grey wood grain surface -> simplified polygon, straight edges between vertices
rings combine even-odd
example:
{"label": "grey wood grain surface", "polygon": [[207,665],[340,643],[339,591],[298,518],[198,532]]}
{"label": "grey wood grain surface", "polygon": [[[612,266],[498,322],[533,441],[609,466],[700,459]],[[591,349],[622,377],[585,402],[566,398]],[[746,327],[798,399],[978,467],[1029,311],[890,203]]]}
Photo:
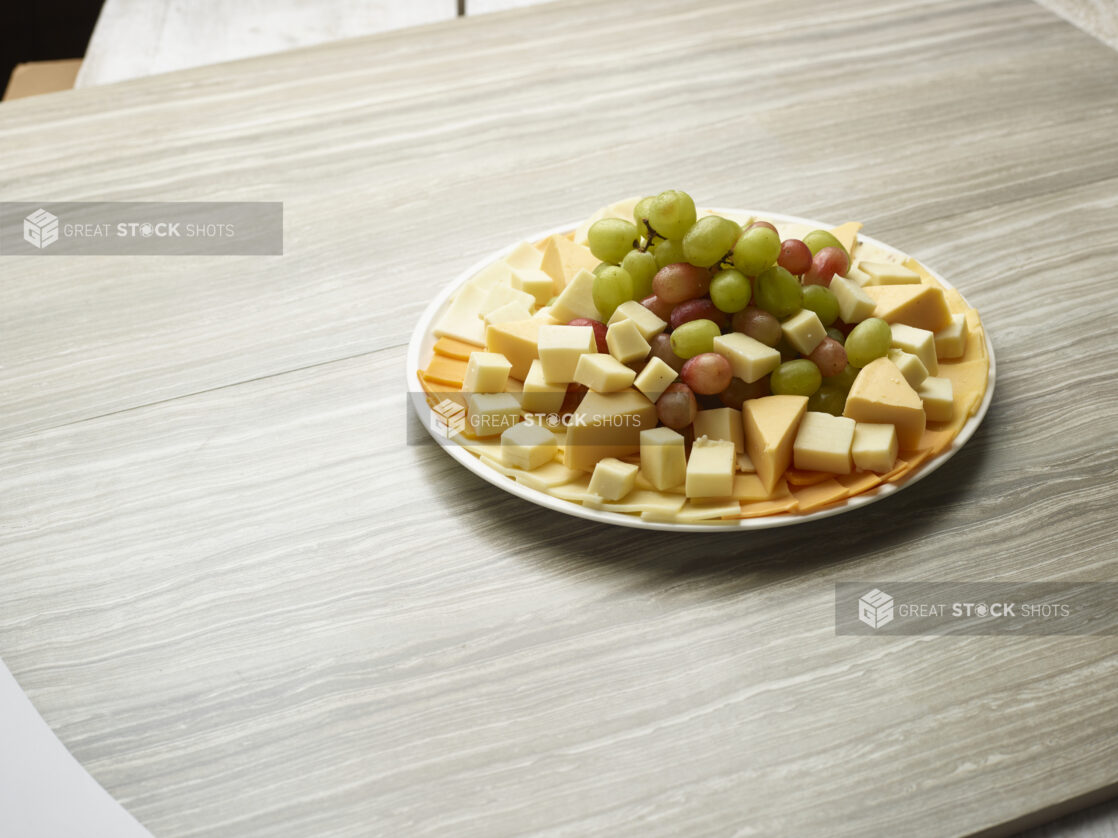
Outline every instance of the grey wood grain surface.
{"label": "grey wood grain surface", "polygon": [[[10,104],[0,109],[0,199],[253,199],[285,201],[285,256],[191,259],[3,257],[0,312],[0,654],[58,735],[99,781],[158,835],[294,834],[949,835],[1013,828],[1118,785],[1118,642],[1113,638],[858,638],[833,635],[833,582],[848,579],[1112,579],[1118,468],[1112,266],[1118,246],[1118,56],[1046,11],[1028,2],[863,2],[823,10],[805,2],[568,2]],[[482,254],[615,198],[669,186],[689,188],[703,204],[757,206],[836,221],[860,218],[871,234],[926,259],[978,305],[999,354],[999,388],[988,419],[961,455],[919,485],[856,515],[738,538],[617,531],[535,509],[467,474],[433,445],[406,445],[403,357],[409,330],[432,293]]]}

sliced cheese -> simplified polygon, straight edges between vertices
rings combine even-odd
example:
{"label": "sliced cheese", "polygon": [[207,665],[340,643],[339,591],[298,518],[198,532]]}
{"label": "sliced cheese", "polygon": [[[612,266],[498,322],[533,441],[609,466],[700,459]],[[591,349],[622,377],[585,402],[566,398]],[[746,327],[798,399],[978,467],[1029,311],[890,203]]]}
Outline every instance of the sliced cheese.
{"label": "sliced cheese", "polygon": [[859,222],[847,222],[843,224],[833,228],[829,231],[840,243],[846,250],[848,255],[853,253],[855,247],[857,242],[857,235],[864,225]]}
{"label": "sliced cheese", "polygon": [[564,449],[564,465],[590,472],[599,460],[605,457],[623,457],[640,452],[640,432],[655,427],[657,418],[655,406],[636,390],[630,389],[608,394],[588,392],[573,412],[569,421]]}
{"label": "sliced cheese", "polygon": [[743,406],[743,416],[746,450],[763,484],[770,492],[775,488],[777,481],[791,463],[796,432],[807,407],[807,396],[774,395],[746,400]]}
{"label": "sliced cheese", "polygon": [[876,302],[873,315],[891,324],[896,323],[935,332],[951,324],[951,316],[942,289],[937,286],[917,284],[913,285],[867,285],[862,290]]}
{"label": "sliced cheese", "polygon": [[561,322],[566,323],[577,318],[586,318],[599,321],[601,317],[593,300],[593,290],[594,276],[589,271],[580,270],[569,282],[551,305],[550,315]]}

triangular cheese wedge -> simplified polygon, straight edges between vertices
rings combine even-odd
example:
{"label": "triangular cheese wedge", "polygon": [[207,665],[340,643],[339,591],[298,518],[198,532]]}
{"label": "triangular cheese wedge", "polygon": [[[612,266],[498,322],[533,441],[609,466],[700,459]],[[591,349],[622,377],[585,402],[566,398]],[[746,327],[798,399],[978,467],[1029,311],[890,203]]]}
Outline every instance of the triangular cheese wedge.
{"label": "triangular cheese wedge", "polygon": [[887,358],[877,358],[859,372],[849,392],[843,415],[860,422],[893,424],[896,428],[900,449],[912,449],[918,447],[925,427],[926,418],[921,398],[911,386],[896,365]]}
{"label": "triangular cheese wedge", "polygon": [[898,323],[934,332],[939,331],[951,324],[951,313],[941,288],[922,284],[902,285],[867,285],[863,289],[877,304],[873,315],[890,323]]}
{"label": "triangular cheese wedge", "polygon": [[573,319],[582,317],[597,320],[602,319],[593,301],[593,293],[594,275],[586,270],[580,270],[570,281],[550,307],[550,316],[558,320],[562,323],[567,323]]}
{"label": "triangular cheese wedge", "polygon": [[539,330],[544,322],[535,318],[490,324],[485,330],[485,342],[487,351],[503,354],[512,365],[511,376],[522,381],[528,374],[532,361],[538,359],[538,346]]}
{"label": "triangular cheese wedge", "polygon": [[848,222],[831,229],[830,233],[836,237],[846,250],[848,255],[852,253],[856,244],[857,238],[857,234],[863,226],[861,222]]}
{"label": "triangular cheese wedge", "polygon": [[774,490],[778,481],[792,461],[793,445],[800,422],[807,409],[807,396],[774,395],[747,400],[743,406],[743,416],[746,450],[766,491],[771,494]]}
{"label": "triangular cheese wedge", "polygon": [[581,270],[591,271],[601,262],[587,248],[574,243],[562,235],[556,235],[549,238],[545,245],[540,269],[551,276],[557,293],[563,290],[569,281]]}

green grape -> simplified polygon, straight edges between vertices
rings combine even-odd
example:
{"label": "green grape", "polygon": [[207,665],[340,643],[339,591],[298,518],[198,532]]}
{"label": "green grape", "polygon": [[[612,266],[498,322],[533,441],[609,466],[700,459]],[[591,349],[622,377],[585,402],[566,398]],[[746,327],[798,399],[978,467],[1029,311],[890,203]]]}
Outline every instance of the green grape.
{"label": "green grape", "polygon": [[641,236],[648,237],[650,232],[644,221],[649,218],[651,204],[655,196],[647,196],[638,201],[634,208],[634,221]]}
{"label": "green grape", "polygon": [[640,300],[652,294],[652,278],[658,269],[654,254],[650,252],[643,252],[638,249],[633,249],[622,260],[620,266],[632,277],[633,287],[633,299]]}
{"label": "green grape", "polygon": [[607,266],[595,277],[592,290],[593,301],[601,316],[603,323],[609,319],[620,304],[633,299],[633,282],[631,277],[624,269],[614,266]]}
{"label": "green grape", "polygon": [[821,385],[822,377],[818,368],[811,361],[802,358],[782,363],[770,376],[770,385],[772,393],[778,395],[794,395],[811,396]]}
{"label": "green grape", "polygon": [[756,292],[755,305],[782,319],[798,312],[802,308],[803,290],[798,279],[787,270],[778,266],[774,266],[766,269],[759,274],[756,281]]}
{"label": "green grape", "polygon": [[727,269],[720,272],[713,277],[710,284],[709,293],[711,300],[719,310],[729,313],[734,313],[746,308],[750,301],[752,290],[750,280],[737,270]]}
{"label": "green grape", "polygon": [[609,263],[605,262],[600,262],[591,272],[597,277],[601,272],[603,270],[610,267],[615,267]]}
{"label": "green grape", "polygon": [[844,391],[849,391],[857,375],[858,371],[848,364],[837,376],[825,377],[823,381],[825,385],[835,387]]}
{"label": "green grape", "polygon": [[809,396],[807,410],[811,411],[828,413],[835,416],[840,416],[845,406],[847,390],[828,384],[824,384]]}
{"label": "green grape", "polygon": [[824,247],[836,247],[846,253],[846,250],[838,239],[830,232],[823,230],[813,230],[802,237],[803,243],[807,245],[813,257]]}
{"label": "green grape", "polygon": [[733,221],[716,216],[706,216],[696,221],[683,238],[682,242],[684,255],[689,263],[701,267],[708,267],[717,264],[729,253],[740,233],[740,226]]}
{"label": "green grape", "polygon": [[675,190],[668,190],[657,195],[652,201],[649,207],[649,224],[659,235],[669,239],[681,239],[696,220],[696,211],[694,202],[690,196],[683,192]]}
{"label": "green grape", "polygon": [[632,223],[623,219],[604,218],[591,225],[587,233],[589,247],[594,256],[608,263],[617,265],[628,252],[639,244],[639,237],[636,226]]}
{"label": "green grape", "polygon": [[840,344],[840,345],[845,344],[846,335],[838,329],[833,327],[826,327],[826,334]]}
{"label": "green grape", "polygon": [[837,299],[829,288],[819,285],[809,285],[803,287],[803,308],[808,309],[815,312],[824,327],[830,326],[839,316],[839,308]]}
{"label": "green grape", "polygon": [[890,327],[883,319],[872,317],[856,325],[847,337],[844,345],[850,365],[856,368],[864,367],[877,358],[886,356],[891,345],[892,339]]}
{"label": "green grape", "polygon": [[744,231],[733,246],[733,262],[735,267],[748,276],[758,276],[763,270],[775,264],[780,254],[781,242],[778,234],[772,228],[757,226]]}
{"label": "green grape", "polygon": [[686,262],[682,247],[681,241],[676,239],[668,239],[662,241],[655,246],[654,253],[656,261],[658,267],[663,267],[668,264],[672,264]]}
{"label": "green grape", "polygon": [[704,319],[698,319],[681,324],[671,333],[670,340],[672,351],[680,358],[687,359],[713,350],[713,340],[722,333],[717,324],[710,320]]}

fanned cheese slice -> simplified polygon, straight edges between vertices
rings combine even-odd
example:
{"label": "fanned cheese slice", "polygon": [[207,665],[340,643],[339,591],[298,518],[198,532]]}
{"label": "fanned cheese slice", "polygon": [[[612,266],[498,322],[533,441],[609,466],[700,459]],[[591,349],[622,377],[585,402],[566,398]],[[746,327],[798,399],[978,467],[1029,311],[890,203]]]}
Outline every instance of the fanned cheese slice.
{"label": "fanned cheese slice", "polygon": [[792,493],[798,502],[798,511],[805,514],[842,500],[849,496],[850,492],[849,488],[840,483],[832,477],[824,481],[807,486],[799,486],[792,489]]}
{"label": "fanned cheese slice", "polygon": [[835,236],[846,250],[848,255],[852,253],[857,241],[857,234],[863,227],[862,223],[858,222],[847,222],[830,230],[831,234]]}

